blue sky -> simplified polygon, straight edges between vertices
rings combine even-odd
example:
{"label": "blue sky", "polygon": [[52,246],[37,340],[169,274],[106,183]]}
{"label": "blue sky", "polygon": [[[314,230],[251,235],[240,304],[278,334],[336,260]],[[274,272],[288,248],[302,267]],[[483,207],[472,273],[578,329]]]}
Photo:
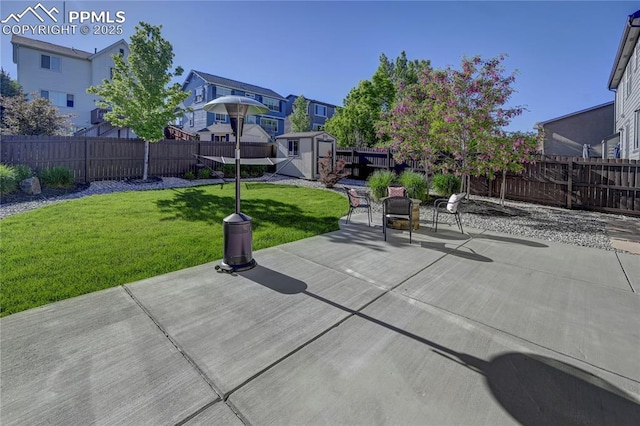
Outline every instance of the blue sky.
{"label": "blue sky", "polygon": [[[458,66],[463,56],[480,55],[487,58],[503,53],[509,54],[505,64],[509,71],[517,70],[516,91],[509,104],[527,106],[528,112],[513,120],[509,130],[531,131],[536,123],[611,101],[615,98],[607,85],[627,16],[640,8],[639,1],[568,2],[472,1],[468,2],[400,1],[295,1],[225,2],[204,1],[41,1],[45,7],[68,11],[108,11],[113,18],[118,10],[126,13],[121,35],[59,35],[34,35],[28,32],[21,35],[87,51],[99,50],[122,38],[128,40],[139,20],[163,26],[162,34],[174,46],[175,62],[187,71],[193,69],[269,88],[284,96],[292,93],[339,105],[350,90],[361,80],[371,78],[377,67],[381,53],[394,60],[404,49],[409,59],[429,59],[434,67]],[[1,65],[14,79],[18,75],[12,61],[10,35],[0,34]],[[18,13],[39,2],[16,2],[3,0],[0,6],[0,16],[3,20],[11,13]],[[38,24],[34,17],[25,17],[21,23]]]}

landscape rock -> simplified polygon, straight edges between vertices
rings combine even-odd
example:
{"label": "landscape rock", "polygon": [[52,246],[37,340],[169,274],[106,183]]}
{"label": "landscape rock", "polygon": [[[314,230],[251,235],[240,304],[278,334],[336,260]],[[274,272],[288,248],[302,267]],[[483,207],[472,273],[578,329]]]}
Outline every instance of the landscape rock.
{"label": "landscape rock", "polygon": [[24,192],[30,195],[38,195],[42,193],[40,182],[38,177],[32,177],[22,180],[20,183],[20,189]]}

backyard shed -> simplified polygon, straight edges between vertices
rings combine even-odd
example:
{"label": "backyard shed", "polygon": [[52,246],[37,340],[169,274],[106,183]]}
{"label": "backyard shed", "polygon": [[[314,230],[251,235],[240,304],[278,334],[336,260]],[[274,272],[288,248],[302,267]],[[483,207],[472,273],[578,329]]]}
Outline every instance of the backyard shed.
{"label": "backyard shed", "polygon": [[319,178],[319,167],[318,162],[326,157],[333,157],[333,162],[335,165],[335,152],[336,138],[328,133],[323,131],[314,131],[310,132],[303,132],[287,133],[276,137],[277,155],[280,158],[288,158],[292,161],[289,162],[278,171],[279,174],[311,180],[315,180]]}

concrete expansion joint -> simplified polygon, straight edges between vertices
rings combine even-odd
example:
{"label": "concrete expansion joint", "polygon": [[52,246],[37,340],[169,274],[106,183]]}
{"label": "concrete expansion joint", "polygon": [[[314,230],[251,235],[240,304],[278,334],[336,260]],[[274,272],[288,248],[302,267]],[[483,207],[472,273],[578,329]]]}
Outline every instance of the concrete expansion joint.
{"label": "concrete expansion joint", "polygon": [[627,272],[625,269],[623,264],[617,252],[615,254],[618,261],[629,286],[632,292],[637,294],[636,290],[635,290]]}
{"label": "concrete expansion joint", "polygon": [[186,352],[177,343],[145,307],[126,286],[121,286],[125,291],[144,313],[155,325],[171,344],[191,366],[205,382],[218,396],[211,404],[223,400],[221,391],[217,389],[214,383],[208,378],[204,372]]}

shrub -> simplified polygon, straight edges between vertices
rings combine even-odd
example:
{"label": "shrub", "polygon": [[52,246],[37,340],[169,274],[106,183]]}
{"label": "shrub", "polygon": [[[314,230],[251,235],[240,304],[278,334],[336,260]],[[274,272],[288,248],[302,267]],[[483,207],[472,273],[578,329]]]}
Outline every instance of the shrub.
{"label": "shrub", "polygon": [[387,196],[387,189],[391,184],[396,182],[396,176],[393,171],[385,170],[378,170],[369,177],[367,181],[367,186],[371,189],[371,194],[374,200],[379,200],[382,198]]}
{"label": "shrub", "polygon": [[0,194],[4,195],[13,193],[17,190],[18,186],[18,182],[16,178],[16,173],[15,169],[11,166],[0,164]]}
{"label": "shrub", "polygon": [[[240,172],[242,178],[260,177],[264,174],[266,170],[266,166],[258,165],[241,165]],[[222,166],[222,170],[224,177],[231,178],[235,177],[235,164],[226,164]]]}
{"label": "shrub", "polygon": [[261,177],[266,172],[267,168],[266,166],[262,165],[249,165],[245,166],[241,166],[241,175],[243,170],[246,170],[246,176],[244,177]]}
{"label": "shrub", "polygon": [[328,156],[319,161],[319,181],[324,184],[326,188],[332,188],[343,178],[351,174],[343,169],[346,167],[346,161],[342,159],[338,160],[333,167],[333,156]]}
{"label": "shrub", "polygon": [[72,170],[66,167],[60,166],[56,166],[49,168],[44,168],[40,171],[39,176],[42,185],[44,186],[64,188],[73,186],[75,181],[74,175]]}
{"label": "shrub", "polygon": [[432,185],[435,191],[441,196],[448,197],[455,193],[459,191],[461,183],[461,179],[455,175],[447,174],[435,174],[432,180]]}
{"label": "shrub", "polygon": [[[235,165],[231,164],[224,164],[222,167],[222,171],[224,175],[224,177],[230,178],[235,177]],[[241,168],[242,170],[242,165]]]}
{"label": "shrub", "polygon": [[19,182],[34,176],[33,170],[27,165],[15,165],[13,167],[15,171],[16,177],[16,181]]}
{"label": "shrub", "polygon": [[428,191],[427,183],[423,174],[410,170],[405,170],[401,175],[399,181],[402,186],[406,188],[407,194],[410,198],[419,199],[423,202],[426,198],[426,195]]}
{"label": "shrub", "polygon": [[190,171],[188,171],[184,173],[183,178],[189,180],[193,180],[195,179],[195,175],[194,172]]}
{"label": "shrub", "polygon": [[206,168],[203,168],[198,171],[198,179],[207,179],[211,178],[212,173],[210,169]]}

